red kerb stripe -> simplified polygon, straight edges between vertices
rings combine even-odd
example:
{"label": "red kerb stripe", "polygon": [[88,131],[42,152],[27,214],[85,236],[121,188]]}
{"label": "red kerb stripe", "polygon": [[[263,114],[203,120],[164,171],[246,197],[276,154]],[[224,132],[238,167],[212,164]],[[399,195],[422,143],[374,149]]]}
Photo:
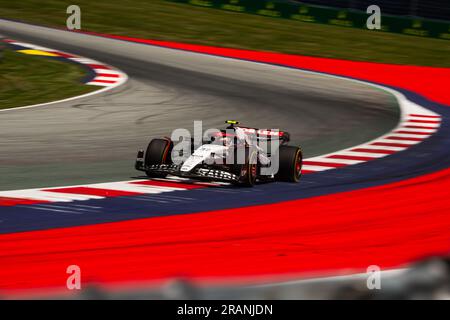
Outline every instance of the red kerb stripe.
{"label": "red kerb stripe", "polygon": [[96,76],[109,77],[114,78],[118,78],[119,76],[119,74],[113,74],[103,73],[100,73],[96,74]]}
{"label": "red kerb stripe", "polygon": [[359,148],[354,148],[356,149],[352,149],[349,151],[360,152],[374,153],[381,154],[391,154],[396,153],[396,151],[388,150],[373,149]]}
{"label": "red kerb stripe", "polygon": [[440,118],[440,116],[428,115],[413,114],[409,114],[409,116],[414,117],[432,118]]}
{"label": "red kerb stripe", "polygon": [[95,79],[91,81],[93,82],[108,83],[115,83],[118,81],[114,80],[101,80]]}
{"label": "red kerb stripe", "polygon": [[332,155],[327,157],[327,158],[340,159],[350,160],[354,160],[369,161],[377,158],[372,157],[360,156],[359,156],[340,155]]}
{"label": "red kerb stripe", "polygon": [[430,135],[431,133],[424,132],[408,131],[398,130],[400,131],[395,131],[394,133],[406,134],[423,135]]}
{"label": "red kerb stripe", "polygon": [[406,147],[406,148],[411,146],[412,145],[397,143],[390,143],[380,142],[376,142],[371,144],[372,145],[381,146],[398,147]]}
{"label": "red kerb stripe", "polygon": [[318,166],[333,167],[337,168],[347,166],[347,164],[333,163],[324,162],[318,161],[303,161],[303,165],[311,165]]}
{"label": "red kerb stripe", "polygon": [[141,181],[131,182],[132,184],[145,185],[151,186],[168,187],[178,188],[189,189],[194,189],[205,188],[205,186],[203,185],[195,184],[183,183],[167,181],[153,180],[145,180]]}
{"label": "red kerb stripe", "polygon": [[403,126],[403,128],[410,128],[425,129],[436,129],[436,127],[423,126],[413,125],[405,125],[407,126]]}
{"label": "red kerb stripe", "polygon": [[63,193],[90,195],[108,197],[132,196],[140,195],[143,193],[125,191],[106,189],[87,187],[67,187],[69,188],[49,189],[43,191]]}
{"label": "red kerb stripe", "polygon": [[88,64],[89,67],[96,69],[110,69],[110,68],[104,65],[92,64]]}
{"label": "red kerb stripe", "polygon": [[56,54],[61,57],[68,58],[74,58],[77,56],[66,53],[57,51],[49,51],[52,53]]}
{"label": "red kerb stripe", "polygon": [[392,140],[396,140],[413,141],[421,141],[424,139],[422,138],[415,138],[403,137],[389,136],[391,137],[386,137],[385,139]]}
{"label": "red kerb stripe", "polygon": [[438,124],[441,122],[439,121],[423,120],[419,120],[409,119],[411,120],[407,120],[407,122],[420,123],[429,123]]}
{"label": "red kerb stripe", "polygon": [[0,197],[0,207],[5,206],[27,205],[37,204],[42,203],[48,203],[48,201],[40,200],[26,199],[18,198]]}

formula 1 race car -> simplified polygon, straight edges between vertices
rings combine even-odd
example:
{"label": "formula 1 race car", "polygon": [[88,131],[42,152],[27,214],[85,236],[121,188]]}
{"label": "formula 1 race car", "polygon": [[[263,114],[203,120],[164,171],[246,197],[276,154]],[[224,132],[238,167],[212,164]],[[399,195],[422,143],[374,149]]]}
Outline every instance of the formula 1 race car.
{"label": "formula 1 race car", "polygon": [[143,149],[139,150],[135,164],[136,170],[143,171],[151,178],[163,178],[170,174],[176,176],[203,180],[227,182],[238,185],[247,186],[252,186],[258,181],[275,181],[298,182],[301,175],[303,156],[300,147],[287,145],[290,140],[290,136],[288,132],[239,126],[237,121],[227,120],[228,125],[226,129],[216,131],[203,137],[200,144],[195,145],[195,139],[190,137],[182,137],[177,145],[168,137],[151,140],[145,153]]}

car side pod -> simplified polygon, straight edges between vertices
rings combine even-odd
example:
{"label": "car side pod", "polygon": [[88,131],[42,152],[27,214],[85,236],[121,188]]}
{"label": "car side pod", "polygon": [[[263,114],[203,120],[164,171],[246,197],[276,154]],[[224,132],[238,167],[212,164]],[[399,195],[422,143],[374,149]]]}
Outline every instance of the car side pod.
{"label": "car side pod", "polygon": [[145,170],[144,169],[144,151],[143,149],[139,149],[137,155],[135,165],[135,169],[141,171]]}

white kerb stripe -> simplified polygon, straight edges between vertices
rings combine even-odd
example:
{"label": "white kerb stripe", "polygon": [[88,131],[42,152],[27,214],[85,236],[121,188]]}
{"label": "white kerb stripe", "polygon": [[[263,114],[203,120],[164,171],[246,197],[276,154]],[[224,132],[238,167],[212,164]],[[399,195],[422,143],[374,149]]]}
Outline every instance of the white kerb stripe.
{"label": "white kerb stripe", "polygon": [[395,131],[402,130],[400,131],[416,132],[429,133],[431,134],[436,132],[438,130],[434,129],[430,129],[412,128],[400,127]]}
{"label": "white kerb stripe", "polygon": [[323,171],[332,169],[336,169],[333,167],[328,167],[312,165],[303,165],[302,168],[302,170],[315,171]]}
{"label": "white kerb stripe", "polygon": [[30,190],[25,190],[11,191],[1,192],[0,196],[15,198],[29,199],[46,201],[55,202],[69,202],[77,200],[81,201],[93,199],[101,199],[105,197],[87,195],[71,194],[62,193],[45,191],[36,189],[32,189]]}
{"label": "white kerb stripe", "polygon": [[372,145],[368,145],[363,147],[366,149],[383,150],[397,151],[401,151],[407,149],[407,147],[398,147],[384,146]]}
{"label": "white kerb stripe", "polygon": [[94,69],[92,70],[96,73],[111,74],[123,75],[122,74],[122,72],[116,70],[110,69]]}
{"label": "white kerb stripe", "polygon": [[93,80],[93,82],[97,81],[98,80],[103,80],[112,81],[116,82],[120,80],[119,78],[109,77],[100,76],[96,76]]}
{"label": "white kerb stripe", "polygon": [[111,183],[103,183],[90,185],[90,187],[97,188],[114,190],[121,191],[135,192],[139,193],[156,194],[164,192],[167,192],[179,190],[185,190],[187,189],[179,188],[153,186],[134,184],[123,182],[113,182]]}
{"label": "white kerb stripe", "polygon": [[115,85],[118,82],[112,83],[107,83],[92,81],[85,84],[87,85],[91,85],[100,86],[107,87]]}
{"label": "white kerb stripe", "polygon": [[15,45],[31,49],[43,51],[55,51],[52,49],[48,48],[31,44],[20,42],[10,42],[14,45]]}
{"label": "white kerb stripe", "polygon": [[398,133],[394,132],[393,135],[397,136],[395,137],[413,138],[422,138],[424,139],[429,137],[431,135],[422,135],[412,134],[408,134]]}
{"label": "white kerb stripe", "polygon": [[77,57],[73,58],[67,58],[70,60],[83,64],[103,64],[98,61],[86,58],[80,58]]}
{"label": "white kerb stripe", "polygon": [[[428,123],[412,122],[407,120],[403,125],[408,125],[421,126],[425,126],[434,128],[438,128],[440,125],[440,123]],[[419,120],[417,119],[416,119],[414,120]]]}
{"label": "white kerb stripe", "polygon": [[411,146],[417,144],[421,142],[422,141],[413,141],[407,140],[409,141],[402,140],[398,140],[384,139],[381,139],[376,141],[376,142],[385,143],[397,143]]}
{"label": "white kerb stripe", "polygon": [[381,158],[386,156],[389,154],[375,153],[364,152],[354,151],[342,151],[338,153],[340,154],[339,155],[358,156],[376,158]]}
{"label": "white kerb stripe", "polygon": [[324,162],[332,164],[334,163],[341,164],[351,165],[361,163],[365,161],[359,160],[340,159],[339,159],[324,157],[315,157],[313,158],[309,158],[304,160],[307,161],[317,161]]}

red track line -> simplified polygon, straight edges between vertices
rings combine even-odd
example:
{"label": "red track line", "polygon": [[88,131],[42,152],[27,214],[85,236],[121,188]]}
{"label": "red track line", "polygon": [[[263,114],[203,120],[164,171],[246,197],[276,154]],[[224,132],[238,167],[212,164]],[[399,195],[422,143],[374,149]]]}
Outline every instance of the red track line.
{"label": "red track line", "polygon": [[449,253],[450,247],[450,221],[448,195],[450,184],[450,168],[436,173],[382,186],[280,203],[166,217],[151,218],[93,225],[0,235],[1,250],[0,286],[3,290],[52,287],[66,289],[67,267],[73,263],[81,267],[83,284],[164,279],[171,277],[205,280],[220,276],[224,282],[233,277],[282,275],[315,272],[335,272],[339,270],[364,271],[370,265],[376,264],[383,269],[401,266],[406,263],[435,254]]}
{"label": "red track line", "polygon": [[349,77],[370,82],[399,87],[415,92],[431,100],[450,105],[450,97],[448,94],[448,85],[450,77],[450,69],[446,68],[400,65],[354,61],[296,55],[271,52],[266,52],[201,45],[156,40],[91,32],[82,32],[89,34],[103,37],[123,40],[137,43],[141,43],[188,51],[253,61],[281,65],[330,74]]}
{"label": "red track line", "polygon": [[[42,231],[0,235],[1,251],[0,288],[24,288],[50,286],[65,288],[67,278],[66,267],[75,261],[83,269],[83,276],[87,281],[104,283],[113,281],[158,279],[176,276],[191,278],[267,275],[354,268],[364,270],[368,265],[376,264],[383,268],[400,265],[425,256],[450,251],[448,192],[450,186],[449,169],[434,174],[378,187],[271,205],[249,207],[202,213]],[[108,37],[160,46],[254,61],[272,63],[359,79],[403,88],[418,93],[429,99],[450,105],[448,90],[450,70],[445,68],[419,67],[360,62],[185,44],[109,35],[103,35]],[[392,140],[423,141],[415,138],[388,137]]]}

